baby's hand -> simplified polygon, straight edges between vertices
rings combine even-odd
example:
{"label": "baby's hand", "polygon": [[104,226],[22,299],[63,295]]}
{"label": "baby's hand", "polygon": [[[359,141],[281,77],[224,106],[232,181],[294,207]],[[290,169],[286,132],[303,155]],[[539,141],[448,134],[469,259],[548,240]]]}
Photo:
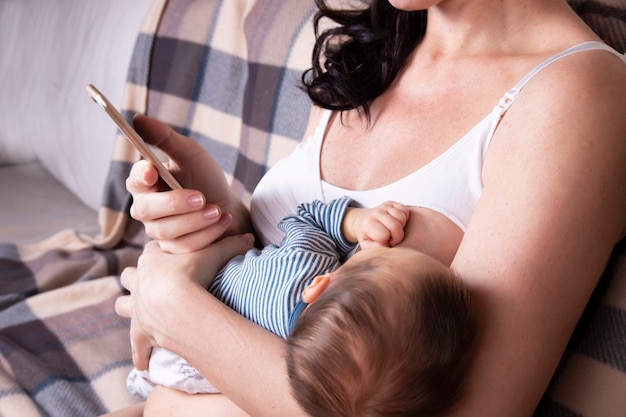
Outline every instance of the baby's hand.
{"label": "baby's hand", "polygon": [[347,241],[352,242],[358,242],[361,248],[384,247],[388,247],[395,246],[403,240],[404,236],[404,229],[409,217],[409,208],[402,204],[390,201],[371,209],[359,208],[348,208],[344,219],[342,232]]}

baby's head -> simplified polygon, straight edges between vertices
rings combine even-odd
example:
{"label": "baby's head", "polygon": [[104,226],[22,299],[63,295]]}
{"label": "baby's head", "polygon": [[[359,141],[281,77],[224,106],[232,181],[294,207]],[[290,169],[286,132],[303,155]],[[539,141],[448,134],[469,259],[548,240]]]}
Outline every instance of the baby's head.
{"label": "baby's head", "polygon": [[314,416],[436,416],[450,409],[457,399],[471,353],[476,327],[468,293],[462,282],[447,268],[433,259],[412,249],[396,247],[361,250],[336,271],[318,278],[302,297],[311,303],[299,318],[288,340],[287,362],[290,381],[295,396],[305,411]]}

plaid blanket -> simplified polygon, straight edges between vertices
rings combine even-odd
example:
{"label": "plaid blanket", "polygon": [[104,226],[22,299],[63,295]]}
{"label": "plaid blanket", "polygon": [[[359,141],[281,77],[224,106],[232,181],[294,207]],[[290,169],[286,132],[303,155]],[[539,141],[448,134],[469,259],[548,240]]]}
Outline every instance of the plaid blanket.
{"label": "plaid blanket", "polygon": [[[164,120],[180,132],[197,140],[214,155],[243,199],[249,201],[252,189],[271,164],[291,151],[303,135],[311,103],[299,86],[299,79],[309,60],[314,38],[311,22],[314,7],[312,1],[254,0],[173,1],[156,0],[145,19],[137,40],[125,90],[122,112],[129,121],[134,113],[143,113]],[[82,236],[68,229],[37,245],[0,244],[0,416],[93,416],[131,404],[134,400],[126,393],[125,378],[132,365],[128,333],[129,323],[114,313],[114,301],[123,292],[117,276],[123,268],[134,264],[145,241],[141,227],[127,216],[130,199],[123,184],[132,164],[140,157],[124,138],[119,136],[111,164],[100,214],[101,233],[97,236]]]}
{"label": "plaid blanket", "polygon": [[[124,96],[123,112],[129,120],[138,111],[158,118],[196,140],[214,155],[245,202],[258,180],[274,162],[291,151],[304,132],[310,103],[298,86],[301,72],[308,66],[313,39],[310,20],[314,11],[313,0],[155,0],[138,35]],[[117,276],[125,266],[134,265],[146,239],[140,226],[128,217],[130,198],[123,185],[132,164],[139,157],[121,136],[114,151],[100,215],[101,234],[87,237],[66,229],[40,243],[31,245],[0,244],[0,416],[95,416],[133,403],[125,388],[125,376],[132,366],[127,321],[114,314],[113,303],[122,292]],[[626,402],[626,243],[618,247],[576,332],[548,392],[537,411],[536,416],[624,416]],[[572,7],[616,49],[626,51],[626,19],[622,0],[572,1]]]}

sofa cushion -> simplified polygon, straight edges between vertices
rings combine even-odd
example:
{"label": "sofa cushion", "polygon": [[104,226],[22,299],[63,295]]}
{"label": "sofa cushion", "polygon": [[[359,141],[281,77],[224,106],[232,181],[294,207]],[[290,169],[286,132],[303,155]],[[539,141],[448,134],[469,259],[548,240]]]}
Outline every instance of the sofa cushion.
{"label": "sofa cushion", "polygon": [[69,0],[2,0],[0,4],[0,103],[0,164],[18,163],[38,159],[52,175],[93,209],[100,207],[103,186],[114,144],[115,127],[102,112],[92,105],[85,92],[85,84],[94,83],[115,103],[119,105],[137,32],[151,0],[95,0],[91,1]]}

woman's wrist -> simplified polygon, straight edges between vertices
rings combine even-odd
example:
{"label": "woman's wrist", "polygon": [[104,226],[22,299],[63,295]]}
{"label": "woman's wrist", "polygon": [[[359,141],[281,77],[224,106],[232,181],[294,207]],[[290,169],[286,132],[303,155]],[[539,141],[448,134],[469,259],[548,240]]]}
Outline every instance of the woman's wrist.
{"label": "woman's wrist", "polygon": [[233,220],[226,232],[226,235],[233,235],[253,232],[253,228],[251,223],[249,210],[240,198],[236,195],[234,190],[231,189],[231,193],[230,197],[231,203],[225,208],[231,215]]}
{"label": "woman's wrist", "polygon": [[189,279],[182,274],[174,278],[169,286],[164,286],[159,290],[154,292],[149,308],[154,312],[154,316],[157,322],[153,328],[153,336],[156,346],[164,348],[178,353],[188,339],[188,335],[196,331],[197,327],[203,325],[198,317],[189,310],[197,303],[198,297],[210,296],[207,291],[199,283]]}

